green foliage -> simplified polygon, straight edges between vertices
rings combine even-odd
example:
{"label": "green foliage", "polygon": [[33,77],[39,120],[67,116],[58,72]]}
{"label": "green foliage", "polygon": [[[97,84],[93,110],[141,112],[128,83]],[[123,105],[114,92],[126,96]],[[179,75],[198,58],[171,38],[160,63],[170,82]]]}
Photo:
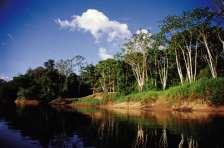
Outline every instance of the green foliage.
{"label": "green foliage", "polygon": [[98,99],[90,98],[86,98],[82,99],[82,98],[77,101],[74,102],[77,103],[78,103],[86,105],[98,105],[102,104],[102,101]]}
{"label": "green foliage", "polygon": [[181,85],[179,86],[172,87],[165,91],[160,94],[163,96],[175,99],[188,99],[193,97],[197,97],[202,98],[205,100],[208,100],[215,104],[223,104],[224,102],[224,78],[211,79],[207,78],[203,78],[191,84],[187,83],[182,86]]}
{"label": "green foliage", "polygon": [[208,96],[207,96],[209,100],[211,100],[213,103],[218,104],[224,104],[224,78],[218,78],[214,80],[209,80],[207,85],[206,83],[207,89],[206,89],[208,92]]}
{"label": "green foliage", "polygon": [[8,82],[4,82],[4,84],[1,80],[0,91],[0,99],[1,101],[14,100],[17,98],[24,99],[33,99],[40,100],[44,102],[48,102],[54,99],[61,97],[69,97],[67,98],[80,97],[85,96],[91,94],[89,85],[82,81],[76,74],[72,73],[68,76],[67,77],[59,72],[55,67],[54,60],[50,60],[44,63],[45,67],[39,67],[35,69],[29,69],[24,75],[20,75],[16,77],[14,77],[12,81]]}
{"label": "green foliage", "polygon": [[88,65],[81,70],[81,72],[80,76],[83,81],[92,88],[91,89],[91,90],[93,93],[98,92],[101,90],[100,81],[99,83],[100,74],[97,70],[95,66],[91,64],[89,65]]}
{"label": "green foliage", "polygon": [[150,79],[148,80],[147,80],[144,86],[144,91],[156,90],[157,88],[155,82],[157,80]]}
{"label": "green foliage", "polygon": [[101,61],[96,65],[96,69],[99,74],[100,74],[99,81],[101,88],[103,92],[115,92],[116,85],[117,79],[117,73],[118,69],[117,65],[117,61],[113,59],[108,59],[106,60]]}
{"label": "green foliage", "polygon": [[209,72],[209,67],[208,66],[204,68],[199,71],[198,78],[202,78],[207,77],[207,78],[211,77],[210,70]]}
{"label": "green foliage", "polygon": [[[161,97],[174,99],[184,99],[197,97],[209,100],[213,103],[218,104],[223,103],[224,96],[224,82],[223,78],[210,79],[212,73],[214,78],[224,76],[224,54],[223,49],[224,31],[224,27],[215,22],[217,15],[212,12],[207,8],[199,8],[184,12],[178,16],[169,16],[165,18],[161,25],[161,31],[157,34],[150,34],[146,29],[141,29],[128,40],[123,46],[124,50],[119,58],[103,60],[94,65],[86,65],[85,58],[81,56],[76,56],[72,59],[62,60],[56,63],[52,59],[45,62],[43,67],[38,67],[34,69],[29,69],[25,74],[14,77],[13,80],[8,82],[0,80],[0,102],[14,101],[16,98],[35,99],[41,100],[47,102],[60,97],[65,98],[79,98],[97,92],[116,92],[116,95],[108,93],[102,100],[92,99],[85,99],[78,101],[91,104],[99,104],[114,101],[153,101]],[[137,89],[144,92],[137,94]],[[74,71],[80,72],[80,75],[75,74]],[[178,85],[181,79],[182,85]],[[160,91],[162,88],[167,90]],[[207,49],[206,42],[209,47]],[[191,83],[183,83],[187,81]],[[209,55],[208,51],[212,52]]]}
{"label": "green foliage", "polygon": [[130,66],[124,62],[122,61],[117,61],[117,84],[116,88],[117,92],[121,95],[126,95],[136,90],[134,89],[137,88],[135,81],[135,78]]}
{"label": "green foliage", "polygon": [[127,101],[140,102],[151,102],[156,100],[160,92],[161,91],[144,91],[142,92],[132,93],[126,96],[121,96],[117,97],[114,101],[121,102]]}
{"label": "green foliage", "polygon": [[211,79],[207,78],[203,78],[191,84],[190,83],[186,83],[183,85],[175,86],[168,89],[164,91],[146,91],[137,93],[133,93],[126,96],[122,96],[116,97],[114,101],[122,102],[127,101],[131,101],[148,102],[157,100],[158,98],[162,98],[167,99],[172,102],[173,101],[179,100],[200,98],[205,100],[210,101],[215,104],[224,104],[224,78]]}
{"label": "green foliage", "polygon": [[125,43],[123,47],[124,49],[123,55],[124,57],[124,62],[128,63],[130,65],[134,75],[137,82],[139,91],[143,91],[145,83],[147,79],[148,75],[148,70],[149,66],[150,66],[148,61],[150,60],[151,61],[153,59],[149,58],[149,54],[148,54],[150,50],[153,50],[154,42],[154,40],[151,33],[148,30],[144,29],[140,29]]}
{"label": "green foliage", "polygon": [[17,93],[17,97],[20,99],[37,99],[39,95],[41,92],[40,91],[40,87],[39,89],[37,85],[34,85],[30,87],[25,89],[23,88],[19,88],[18,92]]}
{"label": "green foliage", "polygon": [[7,82],[3,81],[5,82],[1,83],[0,88],[0,103],[12,103],[15,99],[17,96],[17,88],[18,88],[15,82],[11,81]]}

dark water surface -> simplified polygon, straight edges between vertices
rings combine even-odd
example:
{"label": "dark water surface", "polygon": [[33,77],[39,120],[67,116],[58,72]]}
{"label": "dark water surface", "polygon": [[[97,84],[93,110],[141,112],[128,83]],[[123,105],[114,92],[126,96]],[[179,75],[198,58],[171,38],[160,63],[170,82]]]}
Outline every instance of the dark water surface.
{"label": "dark water surface", "polygon": [[206,113],[170,113],[164,112],[160,113],[137,111],[132,111],[118,110],[114,112],[96,109],[88,108],[79,109],[71,111],[64,111],[47,107],[23,108],[12,106],[0,105],[0,148],[15,148],[55,147],[59,148],[64,147],[74,147],[80,148],[87,147],[118,148],[147,147],[155,148],[159,147],[180,148],[184,147],[191,148],[197,147],[206,148],[220,148],[224,147],[224,117],[217,115],[213,115]]}

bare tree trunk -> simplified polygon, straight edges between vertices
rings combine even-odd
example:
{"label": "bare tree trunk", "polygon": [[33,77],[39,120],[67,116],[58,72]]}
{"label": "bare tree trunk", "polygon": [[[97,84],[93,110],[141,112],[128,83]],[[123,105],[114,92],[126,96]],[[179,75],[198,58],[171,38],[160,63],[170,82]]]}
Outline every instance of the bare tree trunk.
{"label": "bare tree trunk", "polygon": [[183,79],[183,75],[182,71],[178,57],[177,50],[175,50],[176,63],[179,77],[182,85],[183,85],[184,80]]}
{"label": "bare tree trunk", "polygon": [[142,69],[139,67],[141,67],[138,63],[138,65],[131,64],[132,69],[134,73],[136,79],[139,87],[139,91],[143,91],[143,90],[147,76],[147,56],[145,55],[143,55],[143,62]]}
{"label": "bare tree trunk", "polygon": [[224,41],[221,37],[219,33],[218,34],[218,38],[222,45],[222,52],[221,55],[223,59],[224,57]]}
{"label": "bare tree trunk", "polygon": [[181,140],[178,146],[178,148],[183,148],[184,142],[184,136],[185,135],[181,134]]}
{"label": "bare tree trunk", "polygon": [[207,39],[205,34],[202,34],[203,42],[205,46],[207,53],[206,60],[208,64],[213,78],[217,78],[216,61],[214,59],[214,58],[211,53],[211,51],[208,44]]}
{"label": "bare tree trunk", "polygon": [[197,41],[195,50],[195,54],[194,65],[194,69],[195,67],[194,71],[193,80],[195,81],[196,80],[197,70],[197,64],[198,50],[198,41]]}
{"label": "bare tree trunk", "polygon": [[100,83],[101,87],[103,90],[103,92],[107,92],[108,90],[106,86],[105,74],[103,72],[102,75],[103,81],[101,78]]}
{"label": "bare tree trunk", "polygon": [[[158,71],[159,75],[160,81],[162,85],[163,90],[165,90],[167,84],[168,70],[168,63],[169,65],[168,60],[169,62],[167,55],[167,53],[164,58],[166,58],[162,61],[158,61],[160,60],[156,61],[159,62],[156,64],[157,66]],[[160,62],[162,62],[162,66],[160,63]]]}
{"label": "bare tree trunk", "polygon": [[163,148],[161,147],[165,148],[168,147],[167,133],[166,127],[163,127],[161,139],[160,137],[160,147]]}
{"label": "bare tree trunk", "polygon": [[[190,36],[189,34],[190,41],[187,41],[184,36],[183,39],[185,43],[185,47],[181,47],[180,45],[180,47],[184,61],[185,67],[186,68],[188,81],[191,83],[194,81],[195,81],[196,77],[197,69],[197,55],[198,45],[198,41],[196,41],[195,48],[192,44],[193,36],[192,37],[192,32],[189,32]],[[194,54],[193,53],[193,49],[195,49]],[[193,59],[195,60],[192,60]]]}

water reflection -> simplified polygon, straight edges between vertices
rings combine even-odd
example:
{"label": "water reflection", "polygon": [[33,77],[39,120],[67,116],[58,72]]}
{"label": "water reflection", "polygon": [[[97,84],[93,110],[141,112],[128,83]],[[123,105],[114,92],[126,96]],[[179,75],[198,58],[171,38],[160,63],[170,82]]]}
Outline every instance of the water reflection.
{"label": "water reflection", "polygon": [[190,113],[186,114],[173,112],[152,112],[138,111],[116,110],[110,111],[91,108],[78,108],[75,110],[66,110],[54,109],[47,107],[21,108],[17,108],[14,106],[0,106],[0,143],[1,147],[75,147],[79,148],[86,147],[107,147],[138,148],[142,147],[163,148],[171,148],[175,147],[184,148],[213,147],[211,148],[224,147],[224,143],[222,135],[224,131],[224,118],[220,115],[216,115],[208,113]]}
{"label": "water reflection", "polygon": [[[123,131],[126,129],[120,129],[117,124],[121,124],[126,122],[127,126],[124,128],[129,128],[130,135],[135,135],[128,141],[133,143],[127,147],[159,147],[163,148],[172,147],[186,148],[211,147],[224,147],[224,143],[222,141],[222,132],[224,131],[224,127],[223,125],[224,121],[223,114],[215,114],[211,112],[196,112],[190,113],[168,112],[150,112],[139,110],[131,111],[133,110],[121,110],[105,111],[107,110],[102,111],[96,110],[89,108],[89,110],[85,108],[79,108],[78,111],[90,116],[93,121],[99,125],[103,124],[108,131],[105,134],[100,136],[106,137],[109,135],[114,135],[109,131]],[[112,130],[108,130],[112,127],[116,127]],[[119,132],[118,136],[121,136]],[[101,126],[98,127],[101,129]]]}

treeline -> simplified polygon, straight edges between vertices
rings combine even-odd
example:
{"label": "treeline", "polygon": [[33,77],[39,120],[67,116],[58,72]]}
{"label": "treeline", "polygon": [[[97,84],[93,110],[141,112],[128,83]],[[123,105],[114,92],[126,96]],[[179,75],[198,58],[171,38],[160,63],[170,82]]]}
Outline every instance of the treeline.
{"label": "treeline", "polygon": [[[1,80],[0,89],[0,97],[1,102],[4,102],[13,101],[18,98],[19,99],[33,99],[40,100],[44,102],[48,102],[52,100],[60,97],[63,98],[68,98],[81,97],[87,95],[91,93],[90,86],[83,81],[81,80],[80,76],[79,76],[72,71],[67,75],[58,70],[62,68],[57,68],[57,66],[61,66],[61,62],[56,64],[54,60],[47,60],[49,61],[45,62],[43,67],[38,67],[34,69],[29,69],[24,75],[20,75],[15,77],[11,81],[7,82],[3,80]],[[81,56],[76,56],[75,59],[77,59]]]}
{"label": "treeline", "polygon": [[[160,28],[160,32],[156,34],[152,34],[149,30],[143,29],[138,30],[122,47],[122,52],[119,53],[112,59],[101,61],[95,66],[91,65],[91,71],[88,66],[84,72],[87,73],[86,79],[92,82],[92,88],[95,90],[107,92],[119,92],[125,94],[135,91],[142,91],[152,89],[165,89],[170,86],[187,83],[192,83],[203,77],[208,77],[212,78],[223,77],[224,73],[224,18],[223,11],[214,11],[208,8],[197,8],[190,11],[187,11],[178,16],[167,16],[161,23]],[[92,72],[95,75],[91,75]]]}
{"label": "treeline", "polygon": [[165,89],[171,86],[187,83],[191,83],[203,77],[208,77],[212,78],[223,77],[224,73],[224,18],[223,11],[218,11],[207,8],[198,8],[190,11],[187,11],[178,16],[168,16],[160,23],[160,33],[153,34],[148,30],[144,29],[140,29],[129,39],[125,43],[122,47],[122,51],[116,55],[113,59],[109,59],[98,62],[96,65],[87,64],[84,57],[80,56],[76,56],[72,59],[62,60],[55,62],[52,60],[47,61],[44,66],[32,70],[28,70],[26,74],[14,77],[12,81],[7,82],[0,80],[0,98],[7,100],[15,98],[39,99],[48,101],[60,97],[79,97],[98,92],[115,92],[124,95],[137,91],[141,91],[154,89],[156,90]]}

